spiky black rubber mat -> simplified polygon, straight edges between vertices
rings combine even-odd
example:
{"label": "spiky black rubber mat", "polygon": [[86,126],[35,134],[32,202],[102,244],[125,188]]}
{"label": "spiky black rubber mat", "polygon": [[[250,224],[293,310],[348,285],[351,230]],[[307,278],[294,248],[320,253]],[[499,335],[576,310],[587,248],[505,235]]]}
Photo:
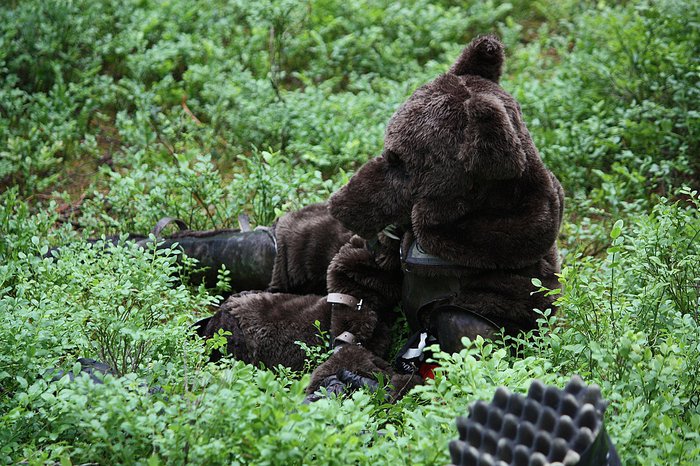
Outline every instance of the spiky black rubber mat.
{"label": "spiky black rubber mat", "polygon": [[574,376],[563,390],[550,386],[545,386],[538,380],[533,381],[526,397],[512,393],[504,388],[498,388],[490,404],[479,400],[470,407],[469,417],[460,417],[456,420],[460,439],[452,441],[449,446],[452,463],[459,466],[563,466],[620,466],[620,460],[604,428],[603,416],[607,403],[602,397],[600,389],[597,385],[586,386],[580,377]]}

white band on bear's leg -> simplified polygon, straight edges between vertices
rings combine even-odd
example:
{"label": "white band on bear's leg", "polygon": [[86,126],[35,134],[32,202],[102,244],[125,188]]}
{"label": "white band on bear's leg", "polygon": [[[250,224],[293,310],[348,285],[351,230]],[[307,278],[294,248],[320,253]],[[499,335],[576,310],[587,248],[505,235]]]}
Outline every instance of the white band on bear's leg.
{"label": "white band on bear's leg", "polygon": [[352,345],[362,346],[361,344],[351,332],[345,331],[335,338],[333,343],[334,349],[334,353],[339,351],[343,346]]}
{"label": "white band on bear's leg", "polygon": [[329,293],[327,296],[327,302],[333,304],[342,304],[351,307],[358,307],[362,300],[358,300],[358,299],[350,295],[339,293]]}

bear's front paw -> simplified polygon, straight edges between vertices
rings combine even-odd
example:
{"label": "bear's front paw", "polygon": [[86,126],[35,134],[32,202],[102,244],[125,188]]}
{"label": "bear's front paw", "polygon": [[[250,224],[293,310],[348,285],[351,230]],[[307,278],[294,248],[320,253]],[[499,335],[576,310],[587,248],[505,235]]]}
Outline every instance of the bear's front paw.
{"label": "bear's front paw", "polygon": [[[415,386],[424,383],[421,376],[410,374],[396,374],[388,363],[365,348],[358,346],[343,346],[313,372],[310,383],[306,390],[307,396],[304,403],[313,402],[329,394],[339,394],[348,393],[361,388],[369,388],[372,392],[381,388],[379,381],[383,380],[389,383],[386,395],[387,400],[394,402],[403,396]],[[325,394],[320,390],[325,387]]]}
{"label": "bear's front paw", "polygon": [[364,377],[346,369],[340,369],[337,374],[327,377],[322,381],[319,388],[325,388],[325,394],[318,390],[310,394],[305,398],[304,403],[307,404],[318,400],[325,396],[336,395],[340,395],[345,393],[349,393],[361,388],[367,388],[374,393],[379,387],[379,383],[375,380],[369,377]]}
{"label": "bear's front paw", "polygon": [[312,374],[310,383],[306,390],[307,394],[312,395],[322,387],[326,387],[329,392],[337,388],[337,383],[341,383],[345,386],[354,389],[368,385],[370,379],[375,382],[372,387],[376,388],[377,380],[381,377],[388,381],[391,376],[391,369],[388,363],[361,346],[346,345],[337,350],[329,359],[318,367]]}

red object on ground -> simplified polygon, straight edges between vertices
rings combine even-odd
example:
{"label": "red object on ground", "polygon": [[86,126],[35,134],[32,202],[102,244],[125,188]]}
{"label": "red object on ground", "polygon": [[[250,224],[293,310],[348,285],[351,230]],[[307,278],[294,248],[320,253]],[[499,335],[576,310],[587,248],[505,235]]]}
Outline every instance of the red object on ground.
{"label": "red object on ground", "polygon": [[438,367],[440,366],[436,364],[423,363],[420,367],[418,372],[421,377],[426,378],[434,379],[434,374],[433,370]]}

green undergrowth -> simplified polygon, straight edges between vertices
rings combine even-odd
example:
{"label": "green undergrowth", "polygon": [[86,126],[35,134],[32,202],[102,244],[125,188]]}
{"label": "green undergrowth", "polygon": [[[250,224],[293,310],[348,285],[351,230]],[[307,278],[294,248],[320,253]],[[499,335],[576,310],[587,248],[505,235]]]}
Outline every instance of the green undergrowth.
{"label": "green undergrowth", "polygon": [[[574,373],[599,386],[610,403],[605,424],[625,464],[698,464],[700,460],[700,281],[700,175],[700,7],[695,1],[541,2],[268,0],[165,1],[9,0],[0,7],[0,462],[37,464],[444,464],[449,461],[447,443],[457,436],[454,420],[476,399],[489,399],[498,385],[523,393],[534,378],[561,386]],[[563,261],[560,290],[540,290],[559,294],[557,315],[542,309],[542,333],[503,345],[478,340],[454,356],[437,352],[438,376],[393,406],[385,402],[383,391],[302,405],[311,365],[301,374],[281,368],[258,368],[233,361],[208,364],[208,353],[223,340],[198,341],[189,327],[221,299],[213,291],[192,285],[176,251],[135,248],[127,242],[86,244],[79,239],[130,232],[146,234],[162,216],[179,216],[195,229],[235,227],[238,214],[247,213],[255,225],[268,225],[285,212],[328,198],[367,159],[380,153],[385,122],[413,89],[445,70],[470,38],[489,31],[499,33],[508,49],[502,85],[521,102],[524,117],[545,162],[561,180],[567,194],[566,216],[560,239]],[[78,374],[80,356],[107,361],[116,372],[99,385],[81,377],[51,381],[56,368]],[[312,358],[321,357],[326,348],[306,348]]]}

